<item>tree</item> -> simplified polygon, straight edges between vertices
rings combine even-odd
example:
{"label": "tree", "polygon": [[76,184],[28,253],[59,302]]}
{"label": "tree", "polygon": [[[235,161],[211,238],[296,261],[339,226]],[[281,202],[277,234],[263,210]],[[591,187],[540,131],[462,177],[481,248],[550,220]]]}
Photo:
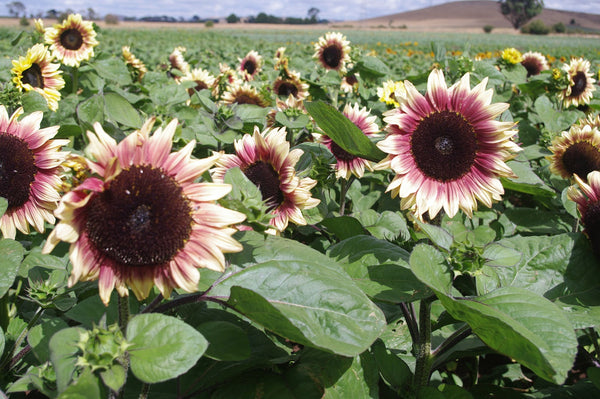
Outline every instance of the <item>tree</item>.
{"label": "tree", "polygon": [[536,16],[543,10],[544,4],[543,0],[499,0],[501,13],[509,20],[514,28],[517,29]]}
{"label": "tree", "polygon": [[226,19],[227,22],[230,23],[236,23],[240,21],[240,19],[236,14],[232,13]]}
{"label": "tree", "polygon": [[21,2],[19,1],[14,1],[12,2],[11,2],[6,5],[9,10],[10,15],[17,17],[22,13],[25,15],[26,6]]}
{"label": "tree", "polygon": [[319,9],[315,7],[311,7],[308,11],[307,15],[311,23],[316,23],[318,20],[318,15],[320,11]]}
{"label": "tree", "polygon": [[95,20],[99,18],[99,16],[95,11],[93,8],[89,7],[87,10],[87,18],[90,20]]}

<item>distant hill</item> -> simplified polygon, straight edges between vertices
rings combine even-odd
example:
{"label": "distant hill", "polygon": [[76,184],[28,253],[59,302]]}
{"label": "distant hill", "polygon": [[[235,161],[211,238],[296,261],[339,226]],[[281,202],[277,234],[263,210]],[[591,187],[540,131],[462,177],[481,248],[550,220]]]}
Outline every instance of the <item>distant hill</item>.
{"label": "distant hill", "polygon": [[[496,29],[514,31],[509,21],[502,15],[497,1],[474,0],[452,2],[421,9],[357,21],[346,22],[350,24],[363,27],[399,27],[404,26],[409,30],[476,30],[481,31],[484,25],[491,25]],[[561,22],[567,27],[580,30],[600,32],[600,15],[587,13],[563,11],[552,9],[544,9],[541,14],[533,19],[539,19],[549,26]]]}

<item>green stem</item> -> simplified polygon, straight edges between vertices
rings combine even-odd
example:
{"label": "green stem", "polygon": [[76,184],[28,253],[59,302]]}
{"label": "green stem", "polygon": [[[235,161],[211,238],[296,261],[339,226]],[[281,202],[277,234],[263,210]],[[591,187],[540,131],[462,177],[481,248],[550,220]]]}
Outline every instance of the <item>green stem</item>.
{"label": "green stem", "polygon": [[139,399],[147,399],[150,389],[150,384],[146,383],[144,383],[140,392]]}
{"label": "green stem", "polygon": [[73,66],[71,75],[72,79],[72,94],[77,94],[78,86],[78,68]]}
{"label": "green stem", "polygon": [[439,365],[435,362],[439,361],[440,356],[449,350],[456,345],[461,341],[470,335],[471,335],[472,331],[469,325],[465,324],[453,333],[436,348],[432,352],[432,369],[434,369]]}
{"label": "green stem", "polygon": [[21,344],[26,337],[31,328],[34,326],[42,315],[44,311],[43,307],[38,307],[34,315],[24,330],[20,334],[13,345],[12,350],[8,352],[5,357],[0,364],[0,371],[5,370],[8,365],[14,365],[17,363],[12,361],[14,357],[18,354],[17,352]]}
{"label": "green stem", "polygon": [[340,211],[339,209],[340,216],[343,216],[345,212],[346,200],[346,195],[349,188],[353,180],[354,176],[352,174],[348,180],[342,179],[341,178],[340,199]]}
{"label": "green stem", "polygon": [[419,315],[419,339],[416,346],[416,359],[415,372],[413,384],[416,392],[418,392],[420,388],[428,385],[433,359],[431,352],[431,304],[435,298],[434,296],[422,299],[420,302]]}
{"label": "green stem", "polygon": [[129,308],[129,296],[122,296],[118,295],[118,321],[120,329],[123,335],[126,335],[126,330],[130,315]]}

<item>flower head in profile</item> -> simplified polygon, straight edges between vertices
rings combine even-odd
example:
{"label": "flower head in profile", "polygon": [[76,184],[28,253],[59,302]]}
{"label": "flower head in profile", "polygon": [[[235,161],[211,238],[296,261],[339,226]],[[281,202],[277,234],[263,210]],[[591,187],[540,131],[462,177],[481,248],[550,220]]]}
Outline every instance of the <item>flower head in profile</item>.
{"label": "flower head in profile", "polygon": [[[352,174],[359,178],[363,176],[365,169],[372,171],[373,169],[370,162],[368,160],[352,155],[343,149],[330,138],[326,135],[321,135],[318,140],[329,149],[336,159],[335,169],[337,178],[343,178],[348,180]],[[354,105],[346,104],[343,110],[343,114],[359,128],[366,136],[371,137],[375,136],[380,130],[376,122],[376,116],[371,114],[365,107],[361,108],[357,102]]]}
{"label": "flower head in profile", "polygon": [[511,65],[514,65],[522,62],[523,58],[521,52],[514,48],[507,48],[502,51],[502,53],[501,57],[504,62]]}
{"label": "flower head in profile", "polygon": [[564,131],[561,135],[553,139],[552,144],[549,149],[553,154],[547,157],[550,161],[550,171],[566,179],[570,179],[575,174],[584,179],[589,173],[595,170],[600,170],[600,132],[597,127],[593,127],[588,124],[575,124],[568,131]]}
{"label": "flower head in profile", "polygon": [[350,43],[342,33],[329,32],[324,35],[326,36],[321,36],[315,46],[315,52],[313,55],[326,70],[334,70],[342,73],[346,72],[346,63],[350,62]]}
{"label": "flower head in profile", "polygon": [[44,231],[46,222],[54,224],[56,219],[52,213],[60,199],[61,175],[62,169],[60,165],[67,158],[67,152],[60,151],[62,146],[68,144],[69,140],[53,139],[58,131],[58,126],[49,127],[40,129],[43,115],[42,111],[34,112],[18,120],[23,111],[19,108],[10,118],[4,106],[0,104],[0,197],[4,197],[8,202],[8,208],[0,220],[0,230],[5,238],[16,238],[16,229],[28,235],[30,224],[40,233]]}
{"label": "flower head in profile", "polygon": [[273,92],[279,97],[284,97],[286,98],[290,95],[299,100],[303,100],[307,98],[308,94],[309,85],[302,81],[299,73],[292,71],[287,71],[286,76],[280,76],[274,81],[273,86]]}
{"label": "flower head in profile", "polygon": [[318,182],[309,178],[300,178],[296,175],[295,166],[303,152],[299,149],[290,150],[290,145],[286,138],[286,128],[268,129],[261,133],[256,126],[252,136],[247,134],[234,143],[236,154],[223,154],[217,162],[217,167],[212,170],[213,181],[223,182],[225,174],[230,168],[239,167],[248,179],[257,186],[273,217],[270,221],[270,225],[276,230],[280,232],[286,229],[290,221],[298,225],[307,224],[300,210],[312,208],[318,205],[320,201],[311,197],[311,190]]}
{"label": "flower head in profile", "polygon": [[569,79],[569,83],[567,87],[558,94],[565,107],[584,105],[589,103],[596,89],[594,85],[595,81],[590,70],[590,62],[582,58],[578,58],[576,59],[572,59],[569,64],[564,64],[562,69],[565,71]]}
{"label": "flower head in profile", "polygon": [[406,95],[406,90],[403,82],[399,81],[388,80],[383,83],[382,87],[377,87],[377,94],[379,98],[379,101],[384,102],[389,105],[393,105],[394,107],[398,107],[401,103],[405,101]]}
{"label": "flower head in profile", "polygon": [[147,71],[145,64],[134,55],[131,51],[129,46],[122,46],[122,54],[126,64],[130,69],[134,76],[137,81],[141,81],[141,80]]}
{"label": "flower head in profile", "polygon": [[521,64],[526,68],[528,77],[540,74],[541,72],[550,69],[546,58],[542,53],[529,51],[522,55],[522,59]]}
{"label": "flower head in profile", "polygon": [[12,60],[13,67],[11,71],[13,75],[12,81],[20,91],[28,91],[33,90],[41,94],[46,99],[49,110],[56,111],[58,108],[58,103],[61,97],[60,90],[64,87],[65,83],[60,70],[60,64],[52,63],[53,58],[46,47],[42,44],[36,44],[28,50],[25,57],[21,56],[18,60]]}
{"label": "flower head in profile", "polygon": [[226,90],[222,95],[222,101],[226,104],[253,104],[261,107],[265,107],[269,105],[269,101],[255,88],[246,82],[242,84],[235,84],[228,86]]}
{"label": "flower head in profile", "polygon": [[257,74],[259,74],[262,69],[263,60],[259,53],[253,50],[249,52],[243,59],[239,59],[239,71],[240,73],[246,81],[254,80]]}
{"label": "flower head in profile", "polygon": [[[187,52],[186,51],[186,47],[179,46],[174,48],[173,52],[168,56],[171,69],[169,72],[170,76],[172,76],[176,82],[179,82],[185,75],[190,73],[190,66],[185,60],[183,53]],[[179,72],[176,73],[172,73],[173,69]]]}
{"label": "flower head in profile", "polygon": [[397,108],[384,112],[387,136],[376,145],[389,155],[377,165],[377,169],[390,169],[396,174],[386,191],[391,191],[392,197],[401,196],[401,209],[412,209],[419,218],[427,211],[433,219],[443,207],[448,216],[453,217],[461,208],[469,217],[477,207],[477,199],[490,208],[494,200],[500,200],[504,191],[499,178],[515,176],[506,163],[520,148],[511,139],[516,133],[513,122],[503,122],[494,120],[510,106],[505,103],[491,103],[493,89],[486,90],[487,78],[473,88],[470,87],[470,77],[467,72],[458,82],[448,89],[443,73],[435,68],[429,75],[426,95],[420,94],[411,82],[405,81],[406,101]]}
{"label": "flower head in profile", "polygon": [[208,71],[204,69],[200,68],[194,68],[190,73],[186,75],[181,78],[181,83],[190,81],[196,84],[192,87],[188,88],[188,93],[191,97],[196,91],[200,91],[206,89],[211,91],[213,95],[216,94],[216,78]]}
{"label": "flower head in profile", "polygon": [[584,233],[590,241],[596,256],[600,256],[600,171],[592,171],[587,176],[587,182],[578,176],[574,176],[575,181],[579,187],[580,191],[574,186],[569,187],[567,194],[569,199],[576,202],[580,217],[581,222],[584,228]]}
{"label": "flower head in profile", "polygon": [[83,20],[81,14],[70,14],[62,23],[56,24],[52,27],[46,28],[45,33],[45,42],[49,44],[54,57],[61,61],[64,64],[69,66],[78,67],[82,61],[88,60],[94,56],[94,47],[98,44],[92,22]]}
{"label": "flower head in profile", "polygon": [[170,152],[177,123],[174,119],[164,129],[160,128],[150,135],[155,119],[150,119],[142,127],[118,143],[104,131],[99,122],[94,125],[95,132],[88,132],[89,145],[86,149],[89,169],[95,174],[63,196],[54,214],[61,220],[49,236],[43,251],[47,253],[61,240],[70,243],[70,259],[73,266],[68,285],[72,286],[78,281],[98,280],[99,292],[102,301],[108,305],[113,288],[122,296],[127,296],[130,288],[139,300],[146,298],[155,284],[164,297],[169,297],[174,287],[189,292],[195,291],[200,277],[199,267],[222,272],[225,268],[224,253],[241,251],[241,245],[230,236],[237,230],[229,226],[245,220],[244,215],[220,206],[215,202],[230,191],[231,185],[196,181],[216,162],[218,156],[192,160],[191,155],[195,145],[193,141],[177,152]]}

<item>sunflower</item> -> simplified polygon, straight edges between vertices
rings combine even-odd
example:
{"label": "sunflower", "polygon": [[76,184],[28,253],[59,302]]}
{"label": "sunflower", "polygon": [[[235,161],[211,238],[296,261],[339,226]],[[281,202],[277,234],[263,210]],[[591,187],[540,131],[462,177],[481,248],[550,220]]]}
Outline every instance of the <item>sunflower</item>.
{"label": "sunflower", "polygon": [[290,150],[290,144],[286,140],[286,128],[268,129],[261,133],[256,126],[253,135],[245,134],[243,138],[234,142],[236,154],[228,154],[222,155],[217,162],[217,167],[212,170],[213,181],[223,182],[226,171],[235,167],[239,167],[246,177],[260,189],[263,199],[274,217],[270,221],[270,225],[279,232],[284,231],[290,221],[298,225],[307,224],[300,210],[312,208],[318,205],[320,201],[311,197],[310,190],[317,184],[315,180],[308,178],[300,178],[296,176],[295,166],[303,152],[299,149]]}
{"label": "sunflower", "polygon": [[552,144],[549,149],[553,154],[547,157],[550,161],[550,168],[551,172],[564,178],[569,179],[575,174],[584,179],[591,171],[600,170],[600,132],[597,127],[593,127],[588,124],[574,124],[568,131],[564,131],[561,135],[553,139]]}
{"label": "sunflower", "polygon": [[88,178],[62,198],[54,214],[61,220],[49,236],[42,252],[49,253],[59,241],[69,242],[72,271],[68,282],[71,287],[78,281],[98,280],[100,297],[107,306],[114,288],[122,296],[129,295],[129,287],[139,300],[146,298],[154,284],[167,299],[175,287],[188,292],[195,292],[200,276],[198,268],[207,268],[217,271],[225,270],[224,253],[241,251],[242,246],[230,236],[237,230],[229,226],[244,221],[245,215],[220,206],[215,202],[230,191],[231,185],[195,181],[214,164],[218,156],[201,159],[190,159],[195,145],[193,141],[177,152],[171,152],[172,141],[177,125],[177,120],[171,121],[164,129],[159,128],[150,136],[154,118],[150,118],[140,130],[130,134],[119,144],[104,131],[99,123],[94,124],[95,132],[88,132],[89,146],[85,149],[89,157],[88,166],[96,175]]}
{"label": "sunflower", "polygon": [[550,69],[545,56],[542,53],[529,51],[522,55],[522,59],[521,64],[526,68],[528,77],[540,74],[542,71]]}
{"label": "sunflower", "polygon": [[247,83],[237,84],[228,86],[226,90],[222,95],[222,99],[225,104],[253,104],[261,107],[265,107],[269,105],[269,102],[259,93],[255,87],[251,86]]}
{"label": "sunflower", "polygon": [[61,185],[60,175],[62,171],[61,164],[67,157],[67,153],[60,151],[61,147],[68,144],[69,140],[51,139],[58,133],[58,126],[49,127],[40,129],[43,114],[40,110],[17,120],[24,111],[20,108],[9,117],[4,105],[0,105],[0,196],[8,200],[8,208],[0,220],[0,230],[5,238],[15,238],[17,229],[25,234],[29,234],[29,225],[33,226],[40,233],[44,231],[46,221],[54,225],[55,219],[52,213],[60,199],[59,189]]}
{"label": "sunflower", "polygon": [[522,62],[523,58],[522,54],[517,49],[513,48],[507,48],[502,51],[502,52],[501,56],[502,60],[508,64],[513,65],[517,64]]}
{"label": "sunflower", "polygon": [[359,73],[352,73],[344,76],[341,81],[340,88],[343,92],[348,93],[350,93],[358,90],[359,82]]}
{"label": "sunflower", "polygon": [[582,58],[572,59],[569,64],[564,64],[562,69],[566,72],[569,78],[569,85],[562,91],[558,94],[565,107],[569,107],[571,105],[577,106],[589,103],[596,89],[594,85],[595,80],[590,72],[590,62]]}
{"label": "sunflower", "polygon": [[11,71],[14,76],[12,80],[16,87],[21,91],[28,91],[33,90],[41,94],[46,99],[49,110],[56,111],[58,108],[58,103],[61,97],[60,90],[64,87],[65,83],[62,77],[62,71],[59,70],[61,64],[55,64],[51,62],[53,58],[44,44],[36,44],[28,50],[26,56],[12,61],[13,67]]}
{"label": "sunflower", "polygon": [[581,222],[584,228],[584,232],[590,241],[593,249],[596,255],[600,257],[600,171],[592,171],[587,176],[587,183],[578,176],[574,175],[575,181],[582,191],[580,191],[574,186],[569,187],[567,194],[569,199],[576,202],[581,218]]}
{"label": "sunflower", "polygon": [[315,46],[315,52],[313,57],[318,59],[321,65],[326,69],[331,70],[335,70],[341,73],[347,72],[345,66],[350,60],[350,42],[346,40],[346,37],[340,33],[328,32],[325,36],[321,36]]}
{"label": "sunflower", "polygon": [[[326,135],[320,135],[318,140],[327,147],[336,159],[335,169],[337,177],[348,180],[352,174],[359,178],[363,176],[365,168],[372,171],[373,169],[369,161],[365,159],[352,155],[344,150]],[[366,107],[360,108],[358,102],[353,106],[346,104],[343,110],[343,114],[359,128],[366,136],[371,137],[377,134],[380,130],[378,126],[375,122],[376,116],[370,114]]]}
{"label": "sunflower", "polygon": [[244,80],[248,81],[252,80],[259,74],[262,69],[262,64],[263,62],[262,57],[255,51],[253,50],[249,52],[243,59],[239,59],[239,73],[243,76]]}
{"label": "sunflower", "polygon": [[98,43],[95,38],[96,34],[91,21],[84,21],[80,14],[69,14],[67,18],[60,24],[56,24],[52,27],[45,30],[45,42],[49,44],[54,56],[64,64],[69,66],[78,67],[82,61],[90,59],[95,54],[93,49]]}
{"label": "sunflower", "polygon": [[183,54],[186,50],[186,48],[181,46],[177,46],[169,56],[169,61],[171,66],[171,70],[175,69],[180,73],[175,74],[168,70],[170,76],[172,76],[176,82],[179,82],[183,76],[190,73],[190,68],[189,64],[185,60]]}
{"label": "sunflower", "polygon": [[141,80],[147,71],[145,64],[134,55],[131,51],[129,46],[122,46],[122,54],[126,64],[130,67],[133,74],[137,81],[141,81]]}
{"label": "sunflower", "polygon": [[396,108],[383,113],[388,135],[376,145],[389,155],[377,165],[377,169],[391,168],[396,175],[387,189],[394,197],[400,195],[402,209],[413,209],[420,219],[425,212],[429,212],[429,217],[434,218],[442,207],[451,218],[460,208],[470,216],[477,207],[477,199],[490,208],[493,200],[500,200],[504,191],[498,177],[514,176],[513,172],[504,162],[520,149],[510,138],[517,133],[512,122],[501,122],[494,119],[510,107],[505,103],[491,104],[493,89],[486,90],[487,78],[471,90],[470,85],[470,74],[466,74],[453,87],[447,88],[443,73],[435,68],[429,75],[426,95],[420,94],[411,82],[405,81],[406,101]]}
{"label": "sunflower", "polygon": [[303,100],[307,98],[308,94],[309,85],[303,82],[300,77],[300,74],[294,71],[287,71],[288,77],[284,77],[280,76],[274,81],[273,86],[273,92],[279,97],[287,97],[290,95],[299,100]]}
{"label": "sunflower", "polygon": [[275,106],[268,113],[266,119],[266,127],[272,127],[276,125],[276,114],[279,112],[284,112],[288,115],[299,116],[303,114],[307,114],[303,101],[294,97],[291,93],[285,100],[278,98],[275,99]]}
{"label": "sunflower", "polygon": [[400,106],[400,103],[404,102],[406,97],[406,90],[403,82],[399,81],[388,80],[383,83],[382,87],[377,87],[377,93],[380,102],[384,102],[389,105],[396,107]]}
{"label": "sunflower", "polygon": [[199,68],[194,68],[190,73],[185,75],[181,78],[181,82],[189,81],[194,82],[195,86],[189,88],[187,93],[191,96],[197,91],[205,89],[211,90],[212,94],[216,96],[216,78],[212,75],[206,70]]}

